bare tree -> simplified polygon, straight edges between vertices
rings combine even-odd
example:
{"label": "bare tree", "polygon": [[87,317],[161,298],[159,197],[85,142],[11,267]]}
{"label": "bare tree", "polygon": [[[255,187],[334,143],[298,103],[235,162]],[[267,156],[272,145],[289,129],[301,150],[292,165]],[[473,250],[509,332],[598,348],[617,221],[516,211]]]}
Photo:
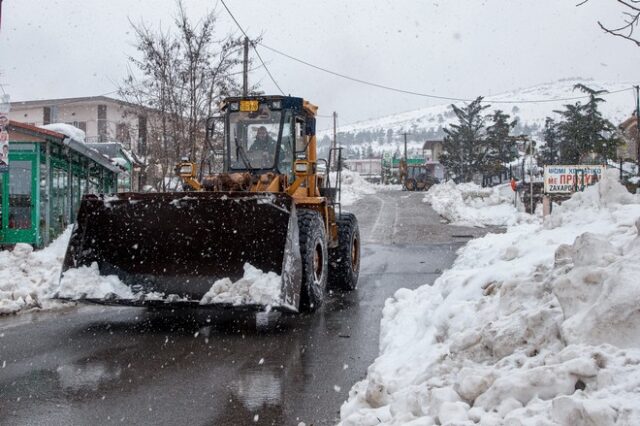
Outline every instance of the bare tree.
{"label": "bare tree", "polygon": [[131,24],[136,37],[136,47],[141,57],[129,57],[131,67],[120,88],[120,95],[127,101],[141,106],[135,114],[144,114],[147,118],[148,135],[146,148],[140,154],[146,157],[150,176],[156,169],[158,177],[150,179],[157,189],[166,190],[167,176],[171,174],[176,163],[185,155],[194,161],[205,156],[210,147],[204,147],[205,120],[214,113],[221,98],[240,93],[237,70],[242,61],[242,38],[228,35],[217,38],[216,33],[217,16],[212,10],[195,23],[189,19],[182,1],[178,1],[176,15],[171,30],[153,29],[144,23]]}
{"label": "bare tree", "polygon": [[[640,0],[614,0],[622,6],[623,25],[610,26],[603,24],[600,20],[598,23],[599,27],[605,32],[614,36],[623,38],[632,42],[640,47],[640,40],[633,35],[640,21]],[[588,2],[590,0],[584,0],[576,5],[580,6]]]}

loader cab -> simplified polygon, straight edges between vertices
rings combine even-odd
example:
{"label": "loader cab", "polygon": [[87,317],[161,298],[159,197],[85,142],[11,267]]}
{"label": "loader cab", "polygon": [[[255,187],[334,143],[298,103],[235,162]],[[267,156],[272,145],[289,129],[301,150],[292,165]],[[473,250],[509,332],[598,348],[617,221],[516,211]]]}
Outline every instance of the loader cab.
{"label": "loader cab", "polygon": [[255,174],[270,172],[287,175],[291,180],[294,176],[293,166],[296,158],[304,158],[308,139],[309,122],[315,122],[314,117],[308,117],[303,108],[303,100],[299,98],[276,96],[262,96],[264,97],[229,98],[222,104],[225,115],[226,154],[225,172],[248,172]]}

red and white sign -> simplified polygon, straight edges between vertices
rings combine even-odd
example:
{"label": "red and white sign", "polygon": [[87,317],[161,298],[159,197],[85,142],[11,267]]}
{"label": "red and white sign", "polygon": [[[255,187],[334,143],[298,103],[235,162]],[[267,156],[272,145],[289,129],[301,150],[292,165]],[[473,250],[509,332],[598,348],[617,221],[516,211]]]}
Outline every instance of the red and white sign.
{"label": "red and white sign", "polygon": [[552,165],[544,167],[544,193],[569,193],[582,190],[587,186],[594,184],[602,178],[606,166],[600,165]]}

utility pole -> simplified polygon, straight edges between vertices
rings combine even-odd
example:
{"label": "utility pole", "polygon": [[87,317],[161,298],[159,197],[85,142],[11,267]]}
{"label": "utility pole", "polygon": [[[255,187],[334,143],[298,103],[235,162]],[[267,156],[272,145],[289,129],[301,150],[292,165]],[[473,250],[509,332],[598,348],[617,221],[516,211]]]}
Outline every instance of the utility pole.
{"label": "utility pole", "polygon": [[530,214],[534,214],[533,192],[533,148],[532,143],[533,145],[533,140],[529,140],[529,164],[530,186]]}
{"label": "utility pole", "polygon": [[409,135],[409,133],[405,132],[403,133],[404,139],[404,157],[405,161],[408,161],[407,148],[407,135]]}
{"label": "utility pole", "polygon": [[640,86],[636,86],[636,170],[639,177],[640,175]]}
{"label": "utility pole", "polygon": [[243,96],[247,97],[248,93],[248,59],[249,41],[248,37],[244,37],[244,49],[243,72]]}
{"label": "utility pole", "polygon": [[337,137],[337,112],[333,111],[333,131],[332,152],[332,157],[331,162],[333,171],[337,170],[338,169],[338,165],[336,163],[336,159]]}

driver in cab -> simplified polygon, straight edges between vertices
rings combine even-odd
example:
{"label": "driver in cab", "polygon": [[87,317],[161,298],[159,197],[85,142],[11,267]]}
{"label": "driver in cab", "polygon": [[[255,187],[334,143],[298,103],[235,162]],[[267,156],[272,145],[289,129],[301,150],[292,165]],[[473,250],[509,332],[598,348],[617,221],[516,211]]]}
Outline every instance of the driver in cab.
{"label": "driver in cab", "polygon": [[270,137],[265,126],[260,126],[258,129],[255,140],[249,149],[249,152],[261,152],[266,153],[272,155],[275,151],[275,147],[276,143],[274,139]]}

